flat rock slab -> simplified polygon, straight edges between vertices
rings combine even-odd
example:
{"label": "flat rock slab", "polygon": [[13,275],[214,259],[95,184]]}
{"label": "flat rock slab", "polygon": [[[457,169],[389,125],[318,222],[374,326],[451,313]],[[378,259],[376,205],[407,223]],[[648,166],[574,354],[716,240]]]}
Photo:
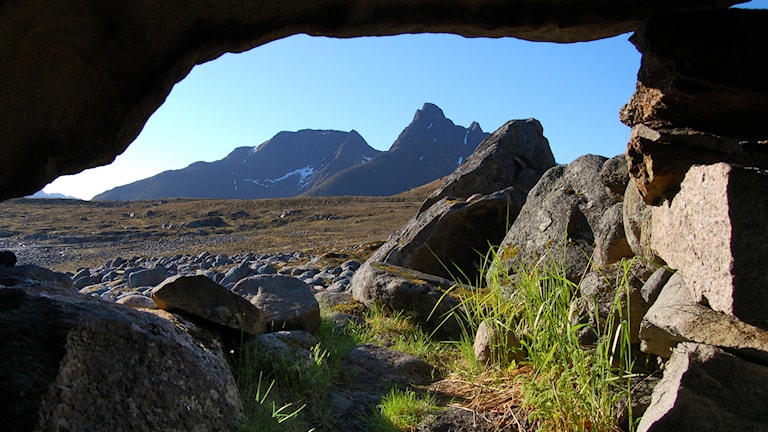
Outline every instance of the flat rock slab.
{"label": "flat rock slab", "polygon": [[715,347],[691,343],[684,343],[677,347],[666,365],[664,376],[653,392],[651,404],[644,414],[638,427],[639,432],[657,432],[677,431],[681,432],[722,431],[768,431],[768,420],[765,415],[765,405],[768,398],[768,367],[749,362]]}
{"label": "flat rock slab", "polygon": [[263,334],[266,330],[265,314],[250,302],[204,276],[184,276],[178,275],[165,280],[152,291],[152,300],[159,309],[183,313],[207,320],[236,331],[243,331],[254,335]]}
{"label": "flat rock slab", "polygon": [[312,290],[306,283],[293,277],[275,274],[277,275],[257,275],[240,280],[234,287],[232,291],[246,299],[262,311],[269,331],[298,330],[314,333],[320,325],[320,308]]}
{"label": "flat rock slab", "polygon": [[768,361],[768,331],[745,323],[730,315],[715,311],[695,302],[693,297],[680,273],[675,273],[669,280],[642,320],[640,331],[641,349],[645,352],[668,358],[677,344],[684,341],[695,342],[727,349],[738,352],[745,357],[751,357],[761,361]]}
{"label": "flat rock slab", "polygon": [[436,369],[428,363],[414,356],[377,345],[365,344],[354,349],[347,353],[343,361],[343,367],[351,379],[376,382],[382,381],[400,384],[428,385],[436,380]]}

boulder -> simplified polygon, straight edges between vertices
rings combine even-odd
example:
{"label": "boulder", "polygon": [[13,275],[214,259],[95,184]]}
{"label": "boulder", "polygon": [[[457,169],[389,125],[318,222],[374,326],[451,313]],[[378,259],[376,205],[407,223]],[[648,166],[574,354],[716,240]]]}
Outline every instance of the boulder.
{"label": "boulder", "polygon": [[292,277],[281,275],[257,275],[240,280],[234,287],[232,292],[243,297],[257,307],[263,314],[269,331],[290,330],[301,330],[314,333],[320,325],[320,312],[319,305],[313,294],[312,290],[307,284],[300,280]]}
{"label": "boulder", "polygon": [[144,295],[138,294],[128,294],[117,299],[116,303],[135,308],[142,308],[155,309],[156,307],[155,303],[151,298]]}
{"label": "boulder", "polygon": [[319,304],[323,306],[327,310],[333,311],[336,310],[342,310],[349,311],[357,309],[357,307],[362,307],[362,305],[354,300],[352,293],[348,291],[341,292],[328,290],[316,293],[315,297]]}
{"label": "boulder", "polygon": [[168,276],[168,270],[164,267],[160,266],[156,266],[152,268],[139,270],[131,273],[128,277],[128,286],[133,288],[147,286],[155,286],[164,281]]}
{"label": "boulder", "polygon": [[251,272],[250,263],[244,260],[240,264],[236,265],[227,271],[224,276],[224,279],[222,279],[221,284],[225,286],[232,286],[240,280],[248,276]]}
{"label": "boulder", "polygon": [[368,259],[372,262],[379,262],[413,269],[421,272],[464,282],[474,282],[484,264],[486,254],[490,247],[501,242],[511,221],[516,217],[522,204],[513,188],[509,188],[468,202],[463,199],[451,198],[444,198],[423,212],[418,214],[396,233]]}
{"label": "boulder", "polygon": [[556,164],[547,139],[543,136],[543,127],[536,119],[512,120],[503,125],[479,145],[476,149],[456,170],[445,178],[442,183],[425,201],[418,212],[423,212],[443,198],[452,197],[468,198],[474,194],[487,195],[511,187],[515,187],[510,192],[514,201],[521,204],[525,201],[526,194],[536,183],[545,171]]}
{"label": "boulder", "polygon": [[571,164],[554,167],[547,171],[529,194],[527,200],[499,248],[500,267],[494,267],[492,273],[501,272],[513,273],[516,266],[528,266],[536,264],[544,257],[564,267],[566,278],[577,283],[591,267],[590,260],[594,250],[595,237],[594,232],[613,201],[607,194],[600,178],[602,167],[607,159],[601,156],[587,155],[576,159]]}
{"label": "boulder", "polygon": [[614,157],[606,161],[601,169],[600,176],[601,181],[607,189],[607,193],[615,202],[619,202],[623,200],[624,193],[629,182],[629,174],[626,155],[622,154]]}
{"label": "boulder", "polygon": [[645,203],[638,189],[635,181],[630,181],[627,186],[622,204],[624,233],[628,244],[634,255],[651,262],[655,262],[661,264],[659,259],[655,254],[651,246],[651,234],[652,230],[651,225],[652,216],[651,207]]}
{"label": "boulder", "polygon": [[618,202],[607,209],[595,230],[595,248],[593,262],[599,268],[618,262],[623,258],[632,258],[634,254],[630,246],[625,234],[623,218],[623,203]]}
{"label": "boulder", "polygon": [[[640,342],[639,334],[642,320],[650,305],[642,298],[641,291],[643,286],[656,269],[653,265],[640,260],[632,260],[628,262],[617,263],[598,270],[591,271],[582,279],[579,285],[580,296],[578,303],[582,316],[586,316],[590,329],[596,329],[605,335],[608,320],[613,316],[615,324],[619,324],[619,319],[627,319],[629,324],[630,343],[635,344]],[[596,335],[590,334],[584,334],[585,340],[591,343]]]}
{"label": "boulder", "polygon": [[461,318],[460,303],[458,299],[446,293],[457,284],[448,280],[409,269],[379,262],[367,261],[355,274],[352,281],[352,292],[354,299],[369,307],[381,306],[389,310],[402,311],[408,317],[428,331],[445,340],[458,340],[464,328]]}
{"label": "boulder", "polygon": [[0,414],[5,431],[54,430],[124,430],[166,430],[219,431],[233,430],[241,417],[242,405],[237,388],[219,344],[213,337],[202,337],[203,330],[168,314],[159,316],[35,282],[0,288],[0,403]]}
{"label": "boulder", "polygon": [[11,267],[15,266],[17,262],[17,258],[15,254],[11,251],[5,250],[0,250],[0,272],[6,267]]}
{"label": "boulder", "polygon": [[183,226],[187,228],[205,228],[203,227],[217,228],[224,227],[228,225],[220,216],[216,216],[197,219],[184,223]]}
{"label": "boulder", "polygon": [[765,416],[765,402],[768,398],[768,367],[750,362],[712,346],[690,343],[682,343],[674,351],[670,360],[666,363],[664,376],[654,390],[651,403],[642,418],[637,430],[641,432],[668,431],[692,432],[709,431],[762,431],[768,429],[768,420]]}
{"label": "boulder", "polygon": [[665,267],[660,267],[651,275],[641,289],[641,295],[644,301],[650,305],[654,304],[663,288],[674,273]]}
{"label": "boulder", "polygon": [[298,368],[303,370],[312,367],[319,353],[316,348],[320,342],[313,334],[300,330],[292,330],[267,333],[258,336],[252,341],[247,342],[250,344],[255,344],[255,350],[263,361],[269,362],[271,366],[277,369],[282,367],[287,368]]}
{"label": "boulder", "polygon": [[676,344],[687,341],[720,347],[763,362],[768,361],[768,331],[745,323],[732,316],[714,311],[703,305],[696,303],[681,274],[677,273],[669,279],[654,303],[643,318],[640,331],[641,349],[645,352],[668,358]]}
{"label": "boulder", "polygon": [[437,370],[431,365],[415,356],[376,345],[366,344],[354,348],[343,357],[342,367],[349,379],[362,383],[371,382],[377,383],[382,381],[399,384],[410,385],[428,385],[436,380]]}
{"label": "boulder", "polygon": [[698,302],[706,300],[712,309],[733,315],[745,322],[762,327],[768,327],[768,320],[765,312],[768,308],[768,274],[764,270],[764,257],[768,256],[768,229],[763,221],[768,211],[768,174],[762,171],[720,163],[711,165],[691,167],[672,201],[652,208],[652,248],[669,266],[682,274]]}
{"label": "boulder", "polygon": [[724,9],[683,13],[662,14],[649,19],[630,39],[643,55],[639,72],[637,90],[621,113],[622,121],[631,126],[641,123],[662,122],[744,140],[760,140],[768,137],[768,126],[764,120],[768,115],[768,86],[761,71],[762,60],[756,53],[761,52],[768,43],[768,36],[762,29],[768,22],[768,10]]}
{"label": "boulder", "polygon": [[12,286],[25,283],[31,284],[37,282],[45,283],[46,286],[55,287],[64,291],[75,292],[72,279],[67,275],[34,265],[21,265],[17,266],[11,266],[0,269],[0,285]]}
{"label": "boulder", "polygon": [[201,275],[191,276],[176,275],[167,279],[152,290],[152,298],[157,308],[180,313],[203,319],[237,332],[244,332],[255,335],[261,334],[266,331],[266,313],[246,300],[206,277]]}
{"label": "boulder", "polygon": [[498,325],[488,324],[488,320],[480,323],[476,332],[473,347],[476,360],[481,363],[487,365],[505,366],[513,361],[520,362],[525,358],[525,353],[522,348],[520,341],[511,329],[505,328]]}

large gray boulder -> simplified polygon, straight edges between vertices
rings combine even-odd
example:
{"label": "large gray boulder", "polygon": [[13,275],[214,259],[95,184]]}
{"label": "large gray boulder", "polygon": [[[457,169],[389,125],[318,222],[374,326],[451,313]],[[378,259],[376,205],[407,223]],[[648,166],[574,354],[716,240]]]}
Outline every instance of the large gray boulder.
{"label": "large gray boulder", "polygon": [[528,195],[527,200],[499,248],[499,266],[494,271],[513,273],[516,267],[534,265],[544,257],[563,266],[568,279],[577,283],[591,267],[590,260],[594,251],[595,231],[608,209],[614,204],[600,178],[600,173],[607,158],[593,155],[585,155],[568,164],[554,167],[547,171]]}
{"label": "large gray boulder", "polygon": [[369,262],[382,262],[392,265],[404,267],[449,279],[459,280],[463,282],[474,282],[484,261],[485,256],[489,248],[500,243],[504,237],[509,224],[518,215],[522,202],[513,187],[468,201],[462,198],[444,198],[417,215],[396,233],[369,258]]}
{"label": "large gray boulder", "polygon": [[206,320],[238,332],[244,332],[254,335],[263,334],[266,330],[266,317],[264,312],[240,296],[202,275],[190,276],[177,275],[169,278],[152,290],[152,300],[159,309],[182,313]]}
{"label": "large gray boulder", "polygon": [[151,430],[232,431],[241,416],[242,405],[237,388],[219,344],[215,339],[191,323],[162,311],[156,315],[38,283],[13,286],[0,286],[0,397],[0,417],[5,431],[55,430],[86,431],[128,431]]}
{"label": "large gray boulder", "polygon": [[320,314],[319,303],[314,297],[312,289],[304,282],[293,277],[274,274],[276,275],[256,275],[241,280],[233,287],[232,292],[243,297],[261,310],[267,323],[268,331],[301,330],[311,333],[316,331],[320,323]]}
{"label": "large gray boulder", "polygon": [[512,120],[503,125],[480,144],[477,148],[455,171],[445,178],[441,185],[425,201],[418,212],[422,213],[442,198],[451,197],[469,198],[475,194],[488,195],[494,192],[512,187],[511,194],[515,202],[522,204],[528,192],[536,183],[544,172],[555,164],[555,160],[543,131],[541,123],[534,119]]}
{"label": "large gray boulder", "polygon": [[652,394],[651,404],[645,412],[638,427],[639,432],[661,432],[674,431],[679,432],[724,431],[768,431],[768,420],[765,415],[765,404],[768,399],[768,367],[751,362],[712,346],[690,343],[683,343],[675,349],[670,360],[666,363],[664,375]]}
{"label": "large gray boulder", "polygon": [[464,328],[459,307],[459,301],[451,295],[445,294],[456,284],[452,281],[406,268],[368,260],[354,275],[351,286],[354,299],[369,307],[383,307],[389,310],[402,311],[415,322],[439,337],[450,340],[461,336]]}

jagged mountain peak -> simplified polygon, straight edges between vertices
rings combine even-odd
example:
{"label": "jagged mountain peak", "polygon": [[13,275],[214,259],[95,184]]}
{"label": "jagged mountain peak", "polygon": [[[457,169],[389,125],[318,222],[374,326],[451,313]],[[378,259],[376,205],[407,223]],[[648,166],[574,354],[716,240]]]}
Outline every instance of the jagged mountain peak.
{"label": "jagged mountain peak", "polygon": [[304,193],[306,195],[389,195],[407,190],[449,174],[471,154],[477,146],[488,134],[484,133],[477,122],[473,122],[470,128],[456,125],[446,117],[441,109],[432,103],[425,103],[421,109],[416,111],[412,121],[400,134],[389,150],[366,164],[349,168],[343,171]]}
{"label": "jagged mountain peak", "polygon": [[427,153],[449,153],[452,158],[454,153],[465,154],[467,145],[474,144],[473,148],[484,138],[484,134],[478,142],[477,137],[484,133],[477,122],[473,122],[470,128],[466,128],[457,125],[447,118],[439,107],[431,103],[425,103],[421,109],[417,110],[412,121],[401,133],[391,147],[390,152],[413,152],[422,154]]}
{"label": "jagged mountain peak", "polygon": [[443,111],[443,110],[436,105],[428,102],[423,104],[422,108],[416,111],[412,123],[415,123],[419,121],[432,121],[439,120],[437,121],[447,120]]}

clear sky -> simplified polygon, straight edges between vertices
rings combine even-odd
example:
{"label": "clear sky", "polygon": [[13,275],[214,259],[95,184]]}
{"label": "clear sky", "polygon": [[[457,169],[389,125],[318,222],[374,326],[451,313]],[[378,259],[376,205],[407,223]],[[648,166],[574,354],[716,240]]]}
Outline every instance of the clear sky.
{"label": "clear sky", "polygon": [[[476,120],[486,132],[492,132],[510,119],[536,118],[541,122],[557,161],[564,164],[587,152],[610,157],[624,152],[630,129],[619,122],[617,113],[634,91],[641,56],[624,35],[605,40],[572,44],[535,43],[512,39],[466,38],[445,33],[347,39],[335,39],[296,35],[238,54],[226,54],[217,59],[195,67],[187,77],[175,86],[164,104],[152,116],[137,139],[111,165],[87,170],[77,175],[60,177],[43,190],[88,199],[103,191],[172,169],[180,169],[196,161],[220,160],[236,147],[256,146],[280,132],[307,129],[357,130],[374,149],[387,150],[424,102],[436,103],[455,124],[466,126]],[[752,1],[751,7],[767,7],[768,0]]]}

